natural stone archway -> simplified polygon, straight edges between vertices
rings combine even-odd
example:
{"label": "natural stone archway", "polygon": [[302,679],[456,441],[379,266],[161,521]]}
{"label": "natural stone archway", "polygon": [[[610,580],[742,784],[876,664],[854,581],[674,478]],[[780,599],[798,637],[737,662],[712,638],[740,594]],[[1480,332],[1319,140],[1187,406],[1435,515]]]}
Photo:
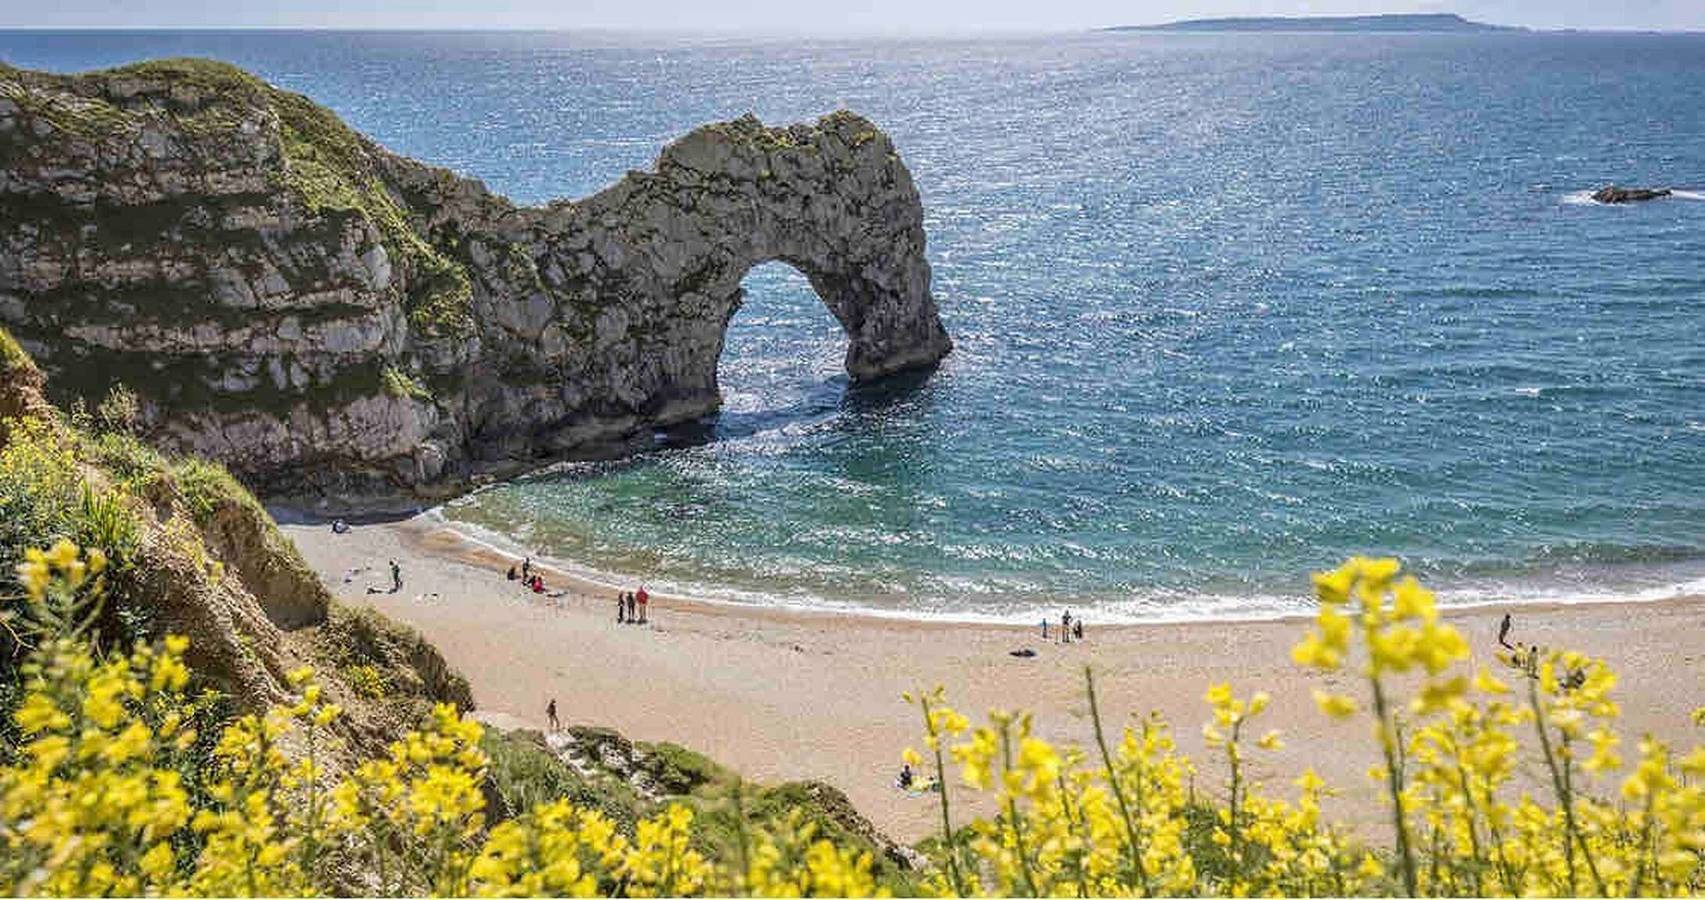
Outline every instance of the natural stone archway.
{"label": "natural stone archway", "polygon": [[815,125],[770,129],[751,117],[700,128],[663,149],[654,173],[631,173],[616,186],[536,222],[541,233],[528,243],[559,248],[545,264],[547,270],[571,250],[575,273],[631,297],[620,309],[621,323],[603,320],[596,331],[646,335],[628,348],[613,340],[613,351],[633,357],[615,361],[612,371],[644,380],[610,385],[616,394],[644,396],[672,420],[716,406],[716,369],[726,328],[742,297],[741,280],[754,265],[780,260],[801,271],[848,335],[846,369],[855,380],[867,380],[938,361],[951,347],[930,294],[921,205],[911,178],[888,139],[868,121],[844,111],[824,118]]}
{"label": "natural stone archway", "polygon": [[573,454],[596,452],[717,409],[717,359],[748,268],[775,259],[799,268],[848,334],[846,369],[858,381],[934,364],[951,349],[930,293],[921,202],[891,141],[867,119],[841,111],[810,124],[770,129],[751,117],[700,128],[664,148],[653,171],[633,173],[585,200],[521,208],[470,179],[395,155],[351,130],[328,111],[225,64],[176,59],[68,77],[0,67],[0,319],[47,370],[60,396],[95,403],[119,381],[142,396],[145,432],[168,446],[218,458],[264,493],[329,509],[452,494],[475,482]]}

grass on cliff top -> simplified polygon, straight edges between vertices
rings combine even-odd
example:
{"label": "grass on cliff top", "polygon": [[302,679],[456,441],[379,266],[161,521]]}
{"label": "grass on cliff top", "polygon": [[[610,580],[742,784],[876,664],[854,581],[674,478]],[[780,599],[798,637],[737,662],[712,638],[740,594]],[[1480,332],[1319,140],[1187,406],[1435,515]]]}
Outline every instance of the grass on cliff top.
{"label": "grass on cliff top", "polygon": [[216,96],[229,97],[234,94],[263,94],[273,90],[265,81],[236,65],[213,59],[194,57],[171,57],[141,61],[89,72],[76,76],[83,79],[108,81],[120,77],[155,78],[169,80],[173,86],[189,87]]}

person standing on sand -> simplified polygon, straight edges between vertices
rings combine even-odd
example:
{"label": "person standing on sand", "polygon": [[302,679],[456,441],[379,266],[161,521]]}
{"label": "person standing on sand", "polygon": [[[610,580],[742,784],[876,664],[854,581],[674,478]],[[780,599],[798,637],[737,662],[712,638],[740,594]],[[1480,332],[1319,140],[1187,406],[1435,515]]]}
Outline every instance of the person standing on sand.
{"label": "person standing on sand", "polygon": [[552,732],[560,731],[560,722],[558,716],[557,706],[554,698],[551,698],[546,709],[549,726]]}
{"label": "person standing on sand", "polygon": [[1510,614],[1506,612],[1503,617],[1498,632],[1498,640],[1501,646],[1507,649],[1516,649],[1508,642],[1508,636],[1512,627],[1512,618]]}
{"label": "person standing on sand", "polygon": [[521,567],[521,572],[522,580],[530,584],[531,580],[531,557],[525,557]]}
{"label": "person standing on sand", "polygon": [[1041,636],[1044,641],[1049,640],[1049,622],[1047,618],[1044,618],[1041,622]]}
{"label": "person standing on sand", "polygon": [[629,592],[625,594],[625,603],[627,611],[627,624],[637,624],[636,600],[633,593]]}
{"label": "person standing on sand", "polygon": [[391,593],[396,593],[400,591],[402,586],[402,580],[400,566],[396,560],[393,559],[389,562],[392,581]]}
{"label": "person standing on sand", "polygon": [[617,607],[617,624],[625,624],[626,598],[624,592],[618,592]]}
{"label": "person standing on sand", "polygon": [[1071,641],[1071,627],[1072,617],[1069,610],[1062,612],[1061,625],[1061,634],[1062,642],[1069,644]]}
{"label": "person standing on sand", "polygon": [[647,613],[649,596],[644,586],[642,584],[635,596],[637,605],[640,624],[646,624],[648,620]]}
{"label": "person standing on sand", "polygon": [[1078,618],[1074,623],[1074,637],[1081,643],[1084,638],[1084,627],[1082,618]]}

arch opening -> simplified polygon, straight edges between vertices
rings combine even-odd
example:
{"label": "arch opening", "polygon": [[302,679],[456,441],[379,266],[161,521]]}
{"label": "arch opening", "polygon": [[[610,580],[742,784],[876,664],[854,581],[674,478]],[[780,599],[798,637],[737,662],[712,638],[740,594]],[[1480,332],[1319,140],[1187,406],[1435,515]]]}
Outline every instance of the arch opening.
{"label": "arch opening", "polygon": [[753,265],[741,278],[739,295],[722,335],[722,346],[716,362],[716,380],[721,402],[714,429],[720,437],[752,433],[782,421],[819,414],[836,408],[850,383],[845,364],[849,340],[843,324],[835,317],[804,272],[786,261],[774,260]]}

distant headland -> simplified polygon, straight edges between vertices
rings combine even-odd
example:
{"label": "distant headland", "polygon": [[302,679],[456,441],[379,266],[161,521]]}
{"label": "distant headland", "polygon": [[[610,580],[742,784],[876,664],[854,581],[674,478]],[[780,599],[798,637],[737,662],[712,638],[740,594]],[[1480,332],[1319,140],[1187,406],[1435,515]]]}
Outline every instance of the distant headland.
{"label": "distant headland", "polygon": [[1476,22],[1455,14],[1389,14],[1354,16],[1253,17],[1212,18],[1184,20],[1152,25],[1123,25],[1098,29],[1102,31],[1199,32],[1417,32],[1440,33],[1523,31],[1527,29]]}

